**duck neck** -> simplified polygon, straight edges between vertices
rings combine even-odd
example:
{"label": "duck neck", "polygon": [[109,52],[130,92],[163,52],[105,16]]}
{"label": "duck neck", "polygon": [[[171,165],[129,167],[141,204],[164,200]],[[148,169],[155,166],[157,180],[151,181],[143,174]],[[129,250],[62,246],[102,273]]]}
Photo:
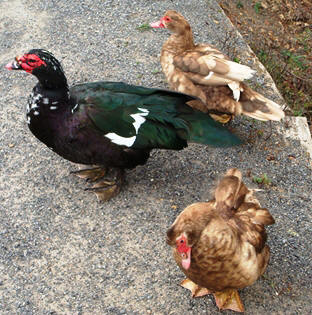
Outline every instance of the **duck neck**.
{"label": "duck neck", "polygon": [[185,50],[189,50],[194,48],[195,46],[191,29],[185,29],[181,32],[172,34],[167,41],[164,47],[166,47],[164,49],[169,51],[173,51],[177,54],[184,52]]}
{"label": "duck neck", "polygon": [[47,91],[47,93],[50,93],[55,92],[60,95],[64,96],[66,95],[67,97],[69,89],[68,87],[67,80],[63,71],[59,70],[57,71],[51,71],[47,73],[45,73],[33,74],[38,78],[39,82],[37,86],[42,90]]}
{"label": "duck neck", "polygon": [[33,119],[37,120],[52,113],[57,113],[61,110],[67,109],[68,107],[70,97],[66,77],[62,71],[52,71],[45,73],[33,73],[38,78],[39,82],[35,86],[28,100],[27,113],[27,120],[29,124]]}

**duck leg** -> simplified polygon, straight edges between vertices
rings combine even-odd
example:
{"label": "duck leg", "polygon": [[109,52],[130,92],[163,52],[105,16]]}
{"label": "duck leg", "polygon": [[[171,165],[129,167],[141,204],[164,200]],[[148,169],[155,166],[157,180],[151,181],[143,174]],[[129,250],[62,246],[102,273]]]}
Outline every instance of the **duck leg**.
{"label": "duck leg", "polygon": [[230,122],[233,119],[234,115],[223,113],[225,114],[221,114],[209,113],[210,117],[212,118],[216,121],[222,124],[226,124]]}
{"label": "duck leg", "polygon": [[186,103],[189,105],[189,106],[205,113],[209,113],[210,117],[216,121],[222,124],[225,124],[230,122],[234,117],[235,116],[229,113],[222,113],[216,110],[210,109],[208,108],[206,104],[199,100],[192,100]]}
{"label": "duck leg", "polygon": [[99,179],[104,177],[107,172],[107,168],[101,167],[94,167],[96,168],[91,168],[74,171],[69,172],[81,178],[85,179],[90,182],[93,182],[98,180]]}
{"label": "duck leg", "polygon": [[117,172],[116,177],[114,181],[108,181],[102,178],[99,178],[94,185],[90,188],[86,188],[85,190],[91,191],[95,193],[97,197],[100,202],[105,201],[107,201],[118,194],[120,191],[125,179],[125,173],[123,169],[116,169]]}
{"label": "duck leg", "polygon": [[220,292],[213,292],[206,288],[202,287],[199,286],[190,280],[186,279],[181,282],[181,286],[182,286],[187,289],[189,289],[192,293],[192,297],[201,297],[209,294],[213,294],[215,298],[216,304],[220,310],[227,309],[232,310],[238,312],[244,312],[244,307],[237,290],[233,289],[226,289]]}

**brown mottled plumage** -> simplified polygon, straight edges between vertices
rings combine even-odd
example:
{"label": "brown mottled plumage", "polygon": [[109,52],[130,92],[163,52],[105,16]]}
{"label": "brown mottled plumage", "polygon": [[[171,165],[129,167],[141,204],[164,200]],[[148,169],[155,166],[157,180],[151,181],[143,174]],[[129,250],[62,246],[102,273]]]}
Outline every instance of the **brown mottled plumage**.
{"label": "brown mottled plumage", "polygon": [[213,111],[235,115],[243,114],[259,120],[279,120],[284,117],[284,113],[279,105],[254,91],[242,82],[246,79],[250,79],[253,75],[255,71],[248,67],[229,60],[229,58],[214,47],[206,44],[194,44],[191,28],[189,24],[182,15],[177,12],[172,10],[168,10],[160,21],[150,24],[155,28],[167,28],[173,33],[167,41],[163,45],[161,53],[161,63],[163,71],[171,87],[175,90],[198,97],[202,102],[193,100],[191,106],[204,112]]}
{"label": "brown mottled plumage", "polygon": [[270,254],[269,247],[265,245],[266,239],[265,225],[273,224],[274,220],[268,210],[261,207],[258,201],[253,195],[253,191],[248,189],[242,181],[242,173],[236,169],[229,169],[215,190],[215,198],[208,202],[195,203],[187,207],[177,218],[167,233],[167,243],[174,248],[173,254],[177,263],[188,279],[183,281],[182,285],[191,290],[194,296],[201,296],[213,292],[219,309],[230,309],[238,311],[244,310],[236,289],[243,288],[252,284],[263,274],[267,266]]}

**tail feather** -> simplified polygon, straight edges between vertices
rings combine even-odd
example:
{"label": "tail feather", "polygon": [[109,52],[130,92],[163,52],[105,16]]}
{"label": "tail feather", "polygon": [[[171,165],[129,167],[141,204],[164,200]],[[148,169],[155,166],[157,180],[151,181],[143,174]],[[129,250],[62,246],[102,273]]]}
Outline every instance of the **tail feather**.
{"label": "tail feather", "polygon": [[244,85],[244,91],[240,100],[241,108],[243,114],[248,116],[259,120],[266,121],[271,120],[278,121],[285,117],[285,114],[280,105],[279,105],[273,101],[268,99],[260,94],[252,90]]}
{"label": "tail feather", "polygon": [[[249,216],[250,214],[251,222],[255,224],[271,225],[275,222],[272,216],[268,210],[264,208],[263,208],[255,210],[253,209],[247,211],[247,213]],[[253,210],[255,211],[252,211]]]}
{"label": "tail feather", "polygon": [[[234,168],[227,171],[225,175],[221,180],[217,187],[215,192],[216,208],[220,215],[236,230],[240,231],[242,240],[247,241],[255,247],[257,251],[261,251],[265,245],[266,239],[265,225],[270,225],[275,223],[274,219],[268,210],[260,207],[258,200],[254,197],[251,199],[252,190],[248,189],[242,181],[242,173],[237,169]],[[254,198],[255,202],[250,201]]]}
{"label": "tail feather", "polygon": [[242,142],[237,136],[232,133],[225,127],[221,124],[215,121],[209,116],[203,113],[195,111],[195,113],[189,116],[184,118],[186,122],[187,121],[189,129],[186,135],[182,129],[179,133],[180,136],[188,141],[197,143],[206,144],[217,147],[225,147],[242,144]]}
{"label": "tail feather", "polygon": [[238,216],[243,215],[244,217],[248,217],[251,223],[261,225],[270,225],[274,223],[274,220],[270,213],[267,209],[260,207],[260,204],[256,197],[253,194],[254,190],[250,189],[243,183],[242,178],[242,172],[235,168],[232,168],[227,171],[224,176],[219,183],[215,191],[215,198],[217,205],[221,204],[226,207],[235,211]]}
{"label": "tail feather", "polygon": [[221,203],[223,207],[225,206],[230,209],[235,208],[242,183],[242,176],[241,172],[237,169],[233,168],[234,169],[229,169],[219,183],[215,191],[215,197],[217,205],[221,205]]}

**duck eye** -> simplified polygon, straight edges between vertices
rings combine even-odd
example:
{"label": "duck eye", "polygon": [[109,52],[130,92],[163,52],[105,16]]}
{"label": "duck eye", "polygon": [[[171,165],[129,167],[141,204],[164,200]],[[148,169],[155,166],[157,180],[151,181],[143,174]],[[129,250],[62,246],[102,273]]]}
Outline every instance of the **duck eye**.
{"label": "duck eye", "polygon": [[183,244],[184,242],[183,238],[182,240],[181,238],[180,243]]}
{"label": "duck eye", "polygon": [[166,17],[164,18],[166,22],[170,22],[171,20],[168,16],[164,16]]}

